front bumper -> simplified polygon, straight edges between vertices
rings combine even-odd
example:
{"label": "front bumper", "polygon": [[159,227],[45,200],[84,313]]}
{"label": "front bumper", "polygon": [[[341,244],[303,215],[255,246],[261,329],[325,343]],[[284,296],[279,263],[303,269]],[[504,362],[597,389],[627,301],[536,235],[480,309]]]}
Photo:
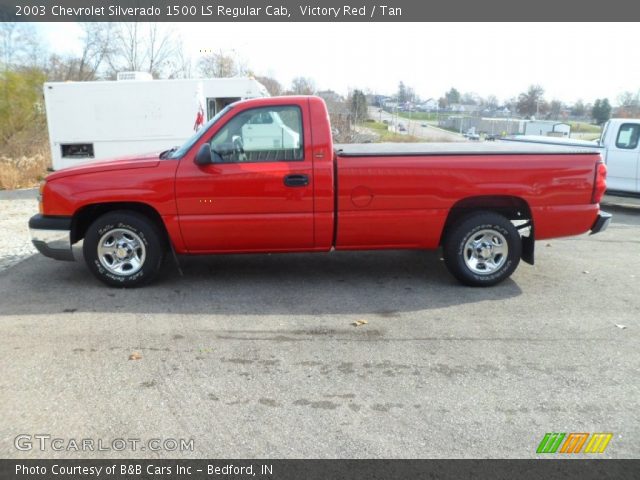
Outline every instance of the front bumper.
{"label": "front bumper", "polygon": [[29,227],[31,238],[33,244],[39,252],[48,257],[59,260],[71,261],[75,260],[72,248],[71,239],[71,217],[54,217],[37,214],[30,218],[29,223]]}
{"label": "front bumper", "polygon": [[606,212],[600,211],[591,229],[590,234],[595,234],[600,232],[606,230],[609,225],[610,221],[611,221],[612,215]]}

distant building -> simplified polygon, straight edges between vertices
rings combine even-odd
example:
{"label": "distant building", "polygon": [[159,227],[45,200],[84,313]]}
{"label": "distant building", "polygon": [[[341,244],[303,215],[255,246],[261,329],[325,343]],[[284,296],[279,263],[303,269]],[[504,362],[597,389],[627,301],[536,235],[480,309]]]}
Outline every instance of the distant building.
{"label": "distant building", "polygon": [[416,107],[418,111],[427,112],[438,111],[439,109],[438,101],[432,98],[429,98],[429,99],[423,102]]}
{"label": "distant building", "polygon": [[555,136],[559,137],[569,137],[571,129],[570,125],[565,123],[554,121],[531,120],[526,122],[525,121],[523,135],[529,135]]}
{"label": "distant building", "polygon": [[495,108],[486,108],[481,112],[484,117],[501,118],[506,118],[512,116],[512,112],[506,107],[497,107]]}
{"label": "distant building", "polygon": [[474,114],[481,111],[482,107],[479,105],[463,104],[455,103],[449,105],[448,109],[453,112],[459,113]]}
{"label": "distant building", "polygon": [[461,132],[466,132],[472,129],[479,133],[484,133],[494,135],[536,135],[562,137],[568,137],[570,134],[570,125],[560,122],[517,119],[505,118],[492,118],[473,116],[460,115],[456,116],[451,116],[440,121],[439,126]]}
{"label": "distant building", "polygon": [[322,98],[327,103],[337,103],[344,102],[344,98],[336,92],[332,90],[326,90],[322,91],[318,91],[316,95]]}
{"label": "distant building", "polygon": [[367,94],[366,97],[368,105],[379,107],[385,106],[384,105],[384,103],[390,99],[390,97],[382,95],[374,94]]}

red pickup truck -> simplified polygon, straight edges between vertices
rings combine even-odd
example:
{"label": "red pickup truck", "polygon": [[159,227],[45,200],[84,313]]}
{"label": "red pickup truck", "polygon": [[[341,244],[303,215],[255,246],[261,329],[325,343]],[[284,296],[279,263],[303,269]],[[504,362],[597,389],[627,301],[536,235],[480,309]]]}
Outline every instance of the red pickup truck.
{"label": "red pickup truck", "polygon": [[328,252],[332,250],[404,249],[442,249],[447,268],[462,283],[475,286],[491,286],[510,276],[521,259],[533,265],[535,240],[603,231],[610,221],[610,215],[599,210],[599,202],[605,190],[606,169],[597,151],[555,146],[519,145],[482,145],[475,143],[333,145],[327,107],[319,97],[294,96],[246,100],[228,106],[180,147],[154,155],[79,166],[51,173],[40,188],[40,212],[29,221],[33,244],[47,257],[74,260],[74,251],[82,244],[83,256],[92,274],[110,286],[133,287],[151,281],[158,273],[165,254],[206,254],[270,252]]}

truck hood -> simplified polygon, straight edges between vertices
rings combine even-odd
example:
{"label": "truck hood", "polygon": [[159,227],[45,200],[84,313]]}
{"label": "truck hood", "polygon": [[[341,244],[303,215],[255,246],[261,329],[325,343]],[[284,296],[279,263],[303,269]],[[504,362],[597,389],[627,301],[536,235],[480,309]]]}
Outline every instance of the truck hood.
{"label": "truck hood", "polygon": [[118,170],[125,170],[157,167],[160,161],[159,156],[159,152],[154,153],[137,156],[124,157],[115,159],[89,163],[56,171],[50,174],[46,178],[47,181],[55,180],[66,177],[78,175]]}

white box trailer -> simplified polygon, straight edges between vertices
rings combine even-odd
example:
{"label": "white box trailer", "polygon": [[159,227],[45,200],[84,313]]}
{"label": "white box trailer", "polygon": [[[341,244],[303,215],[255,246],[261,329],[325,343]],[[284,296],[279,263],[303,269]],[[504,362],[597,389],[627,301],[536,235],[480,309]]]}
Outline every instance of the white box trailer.
{"label": "white box trailer", "polygon": [[163,150],[183,144],[194,132],[200,111],[205,122],[228,104],[242,99],[268,96],[266,88],[252,78],[164,80],[136,79],[131,80],[74,82],[48,82],[43,85],[53,169],[56,170],[89,162]]}

